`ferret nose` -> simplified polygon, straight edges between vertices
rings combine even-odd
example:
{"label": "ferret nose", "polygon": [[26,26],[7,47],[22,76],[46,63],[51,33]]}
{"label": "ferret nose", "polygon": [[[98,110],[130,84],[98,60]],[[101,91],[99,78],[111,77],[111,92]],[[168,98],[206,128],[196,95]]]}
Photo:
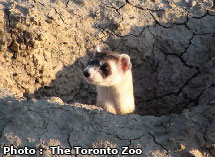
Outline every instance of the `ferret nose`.
{"label": "ferret nose", "polygon": [[91,74],[87,71],[89,70],[84,70],[83,73],[83,74],[87,79],[90,75]]}

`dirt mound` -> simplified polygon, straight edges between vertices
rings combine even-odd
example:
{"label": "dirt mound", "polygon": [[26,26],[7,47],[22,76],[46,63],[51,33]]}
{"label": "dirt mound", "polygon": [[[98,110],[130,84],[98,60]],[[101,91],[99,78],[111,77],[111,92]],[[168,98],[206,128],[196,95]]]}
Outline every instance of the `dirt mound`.
{"label": "dirt mound", "polygon": [[[61,149],[69,149],[66,151],[75,156],[81,156],[85,154],[87,149],[97,149],[102,148],[106,150],[111,149],[116,149],[114,156],[127,155],[128,152],[132,153],[136,149],[140,155],[136,154],[132,156],[161,157],[173,156],[182,157],[213,157],[215,154],[215,104],[213,103],[206,105],[199,105],[191,110],[187,109],[180,114],[173,114],[169,116],[156,117],[154,116],[141,116],[134,114],[120,116],[101,111],[98,107],[74,103],[69,105],[64,103],[57,98],[52,97],[51,99],[41,100],[30,100],[15,98],[13,94],[2,91],[0,93],[0,154],[5,153],[4,148],[8,146],[11,148],[11,152],[16,153],[11,147],[15,149],[22,149],[26,146],[30,149],[34,149],[37,155],[50,156],[63,156],[63,151],[57,151],[57,146]],[[91,152],[86,156],[97,156]],[[79,146],[79,152],[77,149]]]}

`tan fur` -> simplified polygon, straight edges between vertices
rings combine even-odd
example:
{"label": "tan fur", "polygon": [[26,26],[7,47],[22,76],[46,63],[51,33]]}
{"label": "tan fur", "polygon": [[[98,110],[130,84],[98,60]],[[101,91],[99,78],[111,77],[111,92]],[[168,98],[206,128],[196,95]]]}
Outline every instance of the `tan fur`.
{"label": "tan fur", "polygon": [[112,86],[97,86],[97,106],[99,106],[106,110],[106,111],[110,112],[114,114],[125,114],[134,112],[135,108],[133,90],[132,75],[131,70],[129,70],[121,77],[123,77],[119,83]]}

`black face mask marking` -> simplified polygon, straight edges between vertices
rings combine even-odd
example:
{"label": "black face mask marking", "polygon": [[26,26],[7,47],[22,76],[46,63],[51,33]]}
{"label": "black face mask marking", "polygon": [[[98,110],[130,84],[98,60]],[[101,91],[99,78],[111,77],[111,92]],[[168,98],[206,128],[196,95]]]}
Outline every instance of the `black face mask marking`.
{"label": "black face mask marking", "polygon": [[96,55],[90,58],[89,63],[88,61],[88,66],[94,67],[94,69],[98,71],[100,75],[104,78],[106,78],[112,74],[112,70],[111,67],[107,61],[110,60],[112,60],[116,62],[119,60],[119,56],[118,55],[111,52],[99,52],[101,53],[96,53]]}
{"label": "black face mask marking", "polygon": [[103,61],[96,58],[95,59],[93,58],[89,60],[88,65],[96,68],[103,78],[107,78],[110,74],[111,76],[111,69],[109,64],[104,62]]}
{"label": "black face mask marking", "polygon": [[107,63],[105,63],[101,65],[99,70],[101,75],[102,75],[103,78],[106,78],[112,74],[111,68],[109,64]]}
{"label": "black face mask marking", "polygon": [[99,67],[100,65],[100,61],[97,59],[91,59],[88,63],[88,65],[95,66],[95,67]]}

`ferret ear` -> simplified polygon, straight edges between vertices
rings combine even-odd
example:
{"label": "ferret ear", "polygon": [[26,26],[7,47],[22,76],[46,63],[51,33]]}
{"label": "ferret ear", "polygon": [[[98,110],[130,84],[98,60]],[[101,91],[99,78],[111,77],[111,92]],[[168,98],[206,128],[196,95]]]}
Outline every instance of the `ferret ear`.
{"label": "ferret ear", "polygon": [[93,56],[97,55],[96,54],[101,52],[100,46],[98,45],[97,45],[94,51]]}
{"label": "ferret ear", "polygon": [[121,54],[120,57],[120,61],[121,67],[124,72],[131,69],[132,65],[130,61],[130,57],[126,54]]}

